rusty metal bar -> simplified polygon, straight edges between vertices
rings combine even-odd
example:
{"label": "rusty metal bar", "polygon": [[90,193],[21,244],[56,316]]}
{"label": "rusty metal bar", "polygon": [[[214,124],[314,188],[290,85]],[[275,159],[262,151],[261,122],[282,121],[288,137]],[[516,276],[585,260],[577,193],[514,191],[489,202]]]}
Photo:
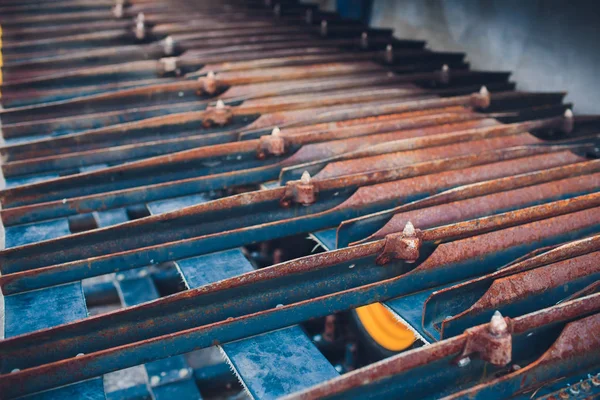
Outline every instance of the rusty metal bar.
{"label": "rusty metal bar", "polygon": [[[503,230],[439,245],[433,253],[415,269],[406,268],[411,265],[400,261],[384,268],[374,267],[375,258],[385,247],[384,240],[350,248],[313,256],[257,271],[201,288],[134,307],[0,342],[3,353],[3,372],[21,366],[24,370],[0,376],[0,387],[13,395],[41,390],[49,385],[63,384],[97,374],[166,356],[172,341],[182,339],[174,349],[181,353],[206,344],[234,340],[241,336],[225,329],[219,335],[215,330],[242,323],[245,328],[243,335],[250,335],[288,325],[319,315],[326,315],[349,306],[354,307],[365,304],[351,293],[370,292],[368,302],[385,300],[399,295],[405,290],[419,291],[422,285],[439,285],[441,277],[426,280],[421,274],[432,276],[434,270],[444,271],[456,281],[476,272],[462,264],[473,258],[478,260],[484,255],[518,246],[524,252],[523,243],[537,243],[541,238],[560,237],[565,233],[597,225],[598,211],[595,207],[581,211],[512,227],[509,232]],[[277,292],[286,297],[282,304],[291,304],[276,307],[282,300],[277,297],[266,296],[256,303],[239,294],[242,287],[248,287],[250,297],[258,293],[251,287],[266,280],[279,279],[299,285],[299,274],[315,273],[322,274],[323,268],[336,268],[337,273],[321,275],[324,279],[335,279],[343,285],[344,291],[336,294],[323,294],[323,290],[335,290],[332,283],[317,285],[313,282],[298,291],[290,290],[289,284],[275,286]],[[198,318],[215,318],[216,309],[230,316],[225,320],[198,328]],[[507,213],[497,228],[503,228],[521,220],[522,211]],[[213,312],[199,312],[190,305],[195,297],[205,298]],[[379,275],[386,274],[385,280],[365,285],[366,276],[348,265]],[[232,300],[232,307],[215,307],[214,300],[208,299],[214,295]],[[235,315],[235,302],[242,302],[248,315],[244,317]],[[531,207],[542,215],[556,215],[549,207]],[[75,333],[87,329],[94,340],[84,340]],[[479,221],[467,223],[473,235],[479,230]],[[128,329],[115,321],[135,321],[135,328]],[[85,356],[62,359],[64,354],[83,352]],[[310,305],[321,302],[330,305],[319,311]],[[238,295],[231,297],[224,295],[224,289],[238,291]],[[181,324],[195,324],[193,328],[174,333],[176,329],[184,329]],[[424,236],[436,236],[437,229],[423,231]],[[494,263],[484,263],[488,271],[501,261],[496,258]],[[102,342],[110,341],[112,349],[101,350]],[[164,314],[168,309],[176,311],[174,319]],[[157,314],[148,311],[162,305],[163,311]],[[456,234],[461,235],[467,231],[458,224]],[[257,313],[257,309],[263,302],[268,309]],[[59,344],[52,341],[65,334]],[[351,278],[355,283],[344,281],[342,277]],[[341,303],[326,303],[340,298]],[[297,296],[308,299],[298,303]],[[146,340],[128,344],[124,341]],[[45,364],[34,368],[36,361]],[[152,330],[157,337],[147,336]],[[253,320],[251,324],[243,322],[249,318]],[[26,386],[19,384],[24,380],[28,381]],[[361,286],[350,289],[356,282]],[[275,319],[262,319],[277,315]],[[148,317],[153,321],[147,325]],[[509,251],[512,258],[515,251]],[[54,362],[59,357],[62,361]]]}
{"label": "rusty metal bar", "polygon": [[[538,386],[544,382],[551,382],[560,370],[559,366],[566,367],[565,363],[570,359],[575,359],[585,363],[590,363],[589,353],[597,343],[592,337],[600,320],[596,306],[600,295],[596,294],[519,317],[511,320],[506,319],[512,331],[513,346],[519,349],[527,347],[538,349],[536,331],[545,332],[544,325],[548,325],[562,331],[555,342],[541,351],[547,350],[538,360],[523,368],[510,371],[496,381],[492,378],[473,376],[472,383],[476,383],[479,379],[491,381],[488,391],[480,391],[484,386],[476,386],[466,392],[456,394],[456,399],[468,394],[470,398],[500,398],[517,393],[521,390]],[[382,391],[387,384],[388,393],[398,390],[407,398],[417,398],[425,393],[439,396],[456,391],[456,385],[452,386],[452,378],[448,380],[437,379],[435,386],[428,379],[422,379],[422,383],[411,388],[409,382],[415,380],[411,371],[424,378],[436,367],[449,369],[459,376],[469,374],[468,362],[457,365],[456,362],[463,352],[469,340],[469,332],[459,336],[413,351],[401,354],[287,397],[286,399],[306,399],[358,398],[363,391],[370,390],[372,394]],[[521,382],[515,387],[508,388],[494,385],[494,383],[517,381]],[[585,341],[577,340],[577,329],[588,334],[589,340]],[[512,357],[517,360],[524,356],[516,352]],[[551,354],[565,354],[563,358],[554,358]],[[486,324],[477,328],[489,330],[490,325]],[[554,375],[548,376],[549,371],[556,371]],[[456,373],[462,369],[465,373]]]}

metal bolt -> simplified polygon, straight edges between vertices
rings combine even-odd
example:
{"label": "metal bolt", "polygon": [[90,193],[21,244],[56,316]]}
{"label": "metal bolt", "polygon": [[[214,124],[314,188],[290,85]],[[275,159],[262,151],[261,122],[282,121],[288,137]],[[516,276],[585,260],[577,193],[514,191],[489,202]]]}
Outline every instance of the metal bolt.
{"label": "metal bolt", "polygon": [[573,113],[571,109],[567,109],[566,111],[565,109],[564,116],[565,118],[572,119],[574,117]]}
{"label": "metal bolt", "polygon": [[274,127],[271,133],[271,135],[276,136],[280,136],[281,132],[280,128],[276,126],[277,127]]}
{"label": "metal bolt", "polygon": [[562,399],[566,399],[570,398],[570,396],[566,389],[562,389],[559,393],[559,397]]}
{"label": "metal bolt", "polygon": [[440,81],[445,84],[449,83],[450,79],[449,72],[449,66],[446,64],[444,64],[441,69],[441,72]]}
{"label": "metal bolt", "polygon": [[480,95],[485,96],[489,96],[489,92],[486,86],[485,85],[481,87],[480,92],[479,90]]}
{"label": "metal bolt", "polygon": [[225,106],[224,102],[222,100],[218,100],[216,104],[216,109],[223,109]]}
{"label": "metal bolt", "polygon": [[179,370],[178,374],[180,378],[185,378],[188,374],[189,373],[188,369],[187,369],[184,368]]}
{"label": "metal bolt", "polygon": [[408,221],[405,226],[403,230],[403,235],[406,236],[414,236],[416,232],[413,224],[409,221]]}
{"label": "metal bolt", "polygon": [[495,312],[491,319],[489,327],[490,333],[496,336],[499,336],[507,332],[508,326],[506,322],[499,311],[495,311]]}
{"label": "metal bolt", "polygon": [[174,40],[171,36],[167,36],[164,41],[163,46],[163,51],[165,54],[166,55],[172,55],[174,52]]}
{"label": "metal bolt", "polygon": [[361,35],[361,47],[364,48],[368,48],[369,45],[368,40],[368,36],[367,32],[363,32]]}
{"label": "metal bolt", "polygon": [[138,20],[136,24],[135,35],[138,40],[141,40],[145,38],[145,24],[143,20]]}
{"label": "metal bolt", "polygon": [[574,395],[578,395],[580,393],[579,386],[580,385],[574,385],[569,388],[570,393]]}
{"label": "metal bolt", "polygon": [[590,390],[591,389],[591,385],[589,381],[586,380],[586,381],[581,382],[580,385],[581,390],[585,391],[586,392]]}
{"label": "metal bolt", "polygon": [[113,13],[114,17],[118,19],[123,18],[123,4],[119,4],[121,3],[118,4],[117,3],[113,9]]}
{"label": "metal bolt", "polygon": [[385,61],[390,64],[393,63],[394,60],[393,47],[390,43],[386,46],[385,55]]}
{"label": "metal bolt", "polygon": [[150,380],[151,385],[153,386],[157,385],[160,381],[160,377],[158,376],[152,376]]}
{"label": "metal bolt", "polygon": [[300,179],[303,184],[310,184],[311,180],[311,177],[309,172],[308,171],[304,171]]}

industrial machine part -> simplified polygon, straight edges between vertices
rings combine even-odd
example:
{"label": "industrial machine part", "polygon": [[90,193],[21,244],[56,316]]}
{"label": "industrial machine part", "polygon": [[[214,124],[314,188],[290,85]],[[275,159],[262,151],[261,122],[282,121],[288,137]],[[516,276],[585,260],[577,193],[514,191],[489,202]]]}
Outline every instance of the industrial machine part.
{"label": "industrial machine part", "polygon": [[2,172],[4,183],[0,196],[4,247],[0,252],[0,286],[4,306],[0,347],[0,398],[57,399],[270,398],[585,398],[598,396],[600,364],[600,170],[599,151],[600,117],[575,115],[561,93],[517,91],[508,71],[472,71],[463,53],[429,50],[423,41],[396,38],[390,29],[377,29],[294,0],[229,0],[221,2],[172,0],[7,0],[0,3]]}

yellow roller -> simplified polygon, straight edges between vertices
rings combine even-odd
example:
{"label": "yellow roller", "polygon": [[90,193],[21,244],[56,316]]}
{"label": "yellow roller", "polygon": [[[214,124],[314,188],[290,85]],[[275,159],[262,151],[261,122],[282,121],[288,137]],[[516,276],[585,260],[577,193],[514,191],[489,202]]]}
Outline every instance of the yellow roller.
{"label": "yellow roller", "polygon": [[373,339],[377,343],[382,347],[390,351],[400,351],[408,348],[415,342],[416,338],[413,332],[402,323],[395,318],[391,311],[378,302],[373,304],[357,308],[356,312],[360,321],[367,332]]}

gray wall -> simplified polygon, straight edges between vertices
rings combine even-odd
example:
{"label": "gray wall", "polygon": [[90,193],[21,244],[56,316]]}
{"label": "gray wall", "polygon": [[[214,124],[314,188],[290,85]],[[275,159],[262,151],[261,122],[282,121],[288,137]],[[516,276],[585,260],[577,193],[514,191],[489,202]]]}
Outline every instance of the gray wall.
{"label": "gray wall", "polygon": [[568,101],[575,103],[575,113],[600,113],[600,1],[516,0],[375,0],[371,21],[373,26],[394,28],[397,37],[426,39],[430,49],[465,51],[474,69],[512,70],[519,89],[538,91],[569,91]]}

